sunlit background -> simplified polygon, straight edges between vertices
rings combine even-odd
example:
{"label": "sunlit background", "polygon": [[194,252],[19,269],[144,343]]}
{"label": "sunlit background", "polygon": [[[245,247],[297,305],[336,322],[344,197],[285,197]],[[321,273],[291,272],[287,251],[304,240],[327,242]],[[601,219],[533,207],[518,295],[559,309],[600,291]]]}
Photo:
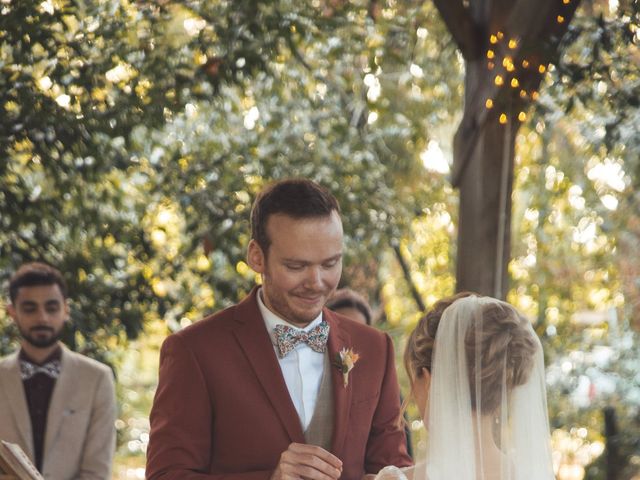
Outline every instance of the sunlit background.
{"label": "sunlit background", "polygon": [[[25,259],[42,258],[62,268],[71,286],[73,326],[64,339],[72,347],[112,365],[118,379],[118,446],[113,479],[142,479],[149,436],[148,414],[157,382],[158,352],[164,337],[245,296],[257,278],[244,261],[250,205],[257,192],[271,179],[297,175],[310,177],[329,187],[340,199],[348,242],[343,283],[365,294],[375,309],[378,326],[394,337],[403,392],[409,392],[400,357],[406,337],[421,313],[416,296],[427,306],[454,292],[459,192],[451,187],[453,137],[463,112],[465,62],[432,2],[314,0],[310,2],[201,2],[103,0],[89,4],[60,0],[37,3],[0,0],[0,80],[2,161],[0,167],[0,279],[4,280]],[[541,68],[540,90],[523,94],[534,101],[517,115],[509,300],[530,318],[545,348],[554,467],[559,480],[640,480],[640,212],[639,13],[638,1],[582,1],[557,59]],[[16,348],[16,333],[2,310],[0,354]],[[409,407],[410,424],[417,450],[424,441],[424,431],[414,407]],[[486,109],[501,108],[487,100]]]}

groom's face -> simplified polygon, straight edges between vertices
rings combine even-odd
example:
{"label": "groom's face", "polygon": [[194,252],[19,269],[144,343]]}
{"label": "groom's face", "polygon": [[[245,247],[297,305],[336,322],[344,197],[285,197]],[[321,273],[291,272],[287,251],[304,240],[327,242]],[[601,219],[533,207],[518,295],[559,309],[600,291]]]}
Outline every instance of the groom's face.
{"label": "groom's face", "polygon": [[266,231],[271,242],[266,253],[253,239],[249,246],[248,258],[249,264],[254,270],[262,275],[263,281],[262,291],[264,304],[273,312],[285,320],[297,326],[305,326],[316,318],[320,313],[329,296],[334,292],[340,279],[342,267],[343,232],[340,216],[333,210],[329,216],[298,219],[282,214],[274,214],[268,218]]}

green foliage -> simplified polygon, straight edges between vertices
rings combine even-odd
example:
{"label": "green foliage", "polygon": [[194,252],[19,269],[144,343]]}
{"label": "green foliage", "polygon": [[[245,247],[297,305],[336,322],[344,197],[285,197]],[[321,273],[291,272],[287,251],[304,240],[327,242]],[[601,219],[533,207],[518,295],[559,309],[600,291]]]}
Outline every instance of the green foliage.
{"label": "green foliage", "polygon": [[[510,268],[514,289],[509,298],[537,320],[536,327],[543,340],[548,365],[570,367],[570,377],[548,390],[552,425],[568,431],[586,427],[589,434],[581,442],[604,442],[601,410],[606,406],[613,407],[619,416],[621,432],[619,438],[622,478],[632,478],[638,471],[637,459],[640,455],[637,442],[624,440],[638,437],[638,414],[637,349],[624,348],[616,339],[617,326],[604,319],[590,325],[580,321],[586,311],[608,313],[600,318],[610,318],[613,311],[625,330],[631,328],[638,318],[637,288],[640,272],[636,251],[640,238],[636,227],[640,203],[638,195],[640,157],[638,47],[639,7],[636,1],[621,1],[614,4],[587,3],[580,9],[563,42],[563,54],[543,84],[533,120],[523,131],[519,139],[514,206],[514,228],[517,233]],[[615,393],[599,392],[596,386],[594,399],[578,408],[572,397],[582,382],[589,381],[595,384],[602,378],[615,382]],[[599,349],[611,349],[615,357],[605,369],[594,364],[591,353]],[[602,459],[588,471],[589,478],[606,478]]]}
{"label": "green foliage", "polygon": [[[131,373],[148,367],[163,336],[243,297],[256,280],[244,261],[251,201],[266,182],[289,176],[308,176],[329,187],[341,200],[347,243],[344,283],[367,292],[376,308],[384,307],[383,325],[400,344],[419,314],[391,246],[398,248],[409,267],[409,278],[427,305],[453,292],[457,198],[431,156],[439,144],[446,156],[462,105],[463,64],[432,3],[317,0],[310,2],[241,0],[132,2],[127,0],[94,2],[20,0],[0,3],[0,280],[5,280],[22,261],[41,258],[60,267],[71,285],[73,327],[65,333],[68,345],[120,365],[122,406],[121,439],[143,452],[145,427],[138,422],[146,413],[155,376],[147,370],[139,378]],[[638,1],[620,0],[614,12],[599,3],[585,3],[563,43],[563,54],[546,79],[532,120],[520,133],[516,163],[510,300],[535,319],[551,366],[570,354],[611,344],[607,323],[586,328],[572,320],[576,311],[615,309],[632,323],[637,316],[638,261],[640,160],[638,98]],[[570,397],[576,382],[549,391],[553,425],[565,429],[588,427],[588,442],[601,441],[599,409],[606,403],[615,405],[624,421],[626,438],[637,438],[635,383],[628,381],[618,397],[604,397],[587,409],[576,408]],[[6,327],[0,339],[1,354],[15,347],[15,331]],[[139,338],[141,357],[121,351],[143,331],[152,338]],[[626,459],[638,454],[637,443],[623,441]],[[620,375],[637,378],[637,368],[628,365]],[[8,319],[0,312],[0,328],[9,326]],[[637,358],[637,349],[626,351],[625,358]]]}

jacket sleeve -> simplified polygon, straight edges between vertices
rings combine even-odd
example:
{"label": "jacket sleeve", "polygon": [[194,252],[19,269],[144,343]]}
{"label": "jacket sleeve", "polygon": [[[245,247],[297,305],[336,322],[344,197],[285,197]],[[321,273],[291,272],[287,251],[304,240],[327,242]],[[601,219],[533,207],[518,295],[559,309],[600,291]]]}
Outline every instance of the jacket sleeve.
{"label": "jacket sleeve", "polygon": [[111,479],[112,464],[116,440],[115,424],[116,414],[116,402],[114,380],[112,371],[105,366],[98,371],[98,378],[94,394],[89,423],[80,462],[77,480],[100,480]]}
{"label": "jacket sleeve", "polygon": [[152,480],[202,480],[207,479],[224,480],[269,480],[272,471],[254,471],[235,474],[216,475],[208,473],[212,452],[215,447],[212,443],[212,427],[214,419],[213,404],[199,363],[180,336],[172,335],[164,341],[160,355],[159,381],[150,416],[150,439],[147,452],[146,478]]}
{"label": "jacket sleeve", "polygon": [[370,474],[376,474],[386,466],[406,467],[412,465],[412,461],[407,452],[406,437],[400,421],[400,394],[395,367],[394,350],[391,338],[385,334],[386,340],[386,347],[385,351],[386,361],[384,377],[382,382],[380,398],[373,417],[365,455],[365,473]]}

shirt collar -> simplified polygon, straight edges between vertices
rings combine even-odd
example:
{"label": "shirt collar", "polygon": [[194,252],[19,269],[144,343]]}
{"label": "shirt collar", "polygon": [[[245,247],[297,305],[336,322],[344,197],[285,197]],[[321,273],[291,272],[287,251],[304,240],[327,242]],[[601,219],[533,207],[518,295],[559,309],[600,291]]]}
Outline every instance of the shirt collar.
{"label": "shirt collar", "polygon": [[25,349],[20,349],[19,355],[19,359],[30,363],[34,365],[41,366],[45,365],[49,362],[57,360],[61,360],[62,353],[62,349],[59,345],[43,362],[39,363],[35,361],[30,357],[28,355],[24,350]]}
{"label": "shirt collar", "polygon": [[264,320],[268,332],[274,346],[276,342],[274,330],[275,326],[279,324],[285,325],[298,330],[306,332],[312,329],[321,323],[323,318],[322,311],[320,313],[313,321],[303,328],[298,327],[288,322],[277,315],[267,308],[262,299],[262,289],[260,288],[256,294],[258,306]]}

